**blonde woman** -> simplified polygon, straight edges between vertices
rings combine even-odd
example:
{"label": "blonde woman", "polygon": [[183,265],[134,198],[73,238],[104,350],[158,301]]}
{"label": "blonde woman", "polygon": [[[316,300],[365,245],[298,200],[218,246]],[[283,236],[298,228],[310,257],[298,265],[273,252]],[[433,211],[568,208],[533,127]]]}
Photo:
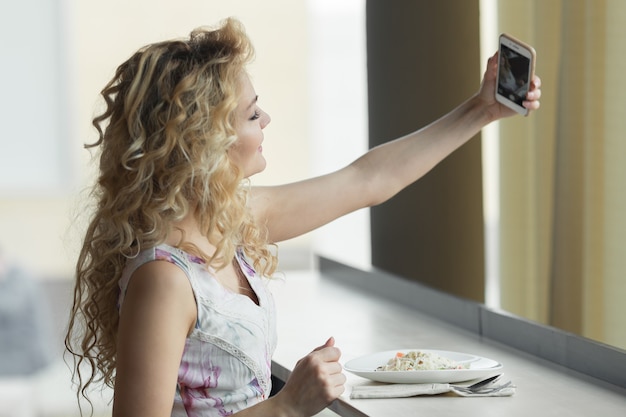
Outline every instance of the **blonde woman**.
{"label": "blonde woman", "polygon": [[[444,117],[425,128],[373,149],[347,167],[327,175],[297,183],[272,187],[250,187],[246,179],[263,170],[266,164],[262,151],[263,131],[271,119],[262,109],[245,69],[254,52],[241,24],[231,18],[215,29],[197,29],[188,39],[162,42],[144,47],[123,63],[101,93],[106,103],[105,112],[93,120],[100,139],[90,146],[100,150],[100,174],[93,192],[97,202],[77,264],[75,293],[66,345],[76,360],[75,371],[81,393],[97,382],[114,387],[113,416],[311,416],[343,393],[345,378],[339,363],[340,353],[332,337],[299,361],[282,391],[270,398],[270,364],[276,341],[273,302],[263,282],[273,274],[278,263],[270,246],[310,231],[356,209],[379,204],[413,182],[493,120],[514,114],[494,100],[497,57],[492,57],[479,92]],[[540,80],[536,77],[524,105],[532,110],[539,108]]]}

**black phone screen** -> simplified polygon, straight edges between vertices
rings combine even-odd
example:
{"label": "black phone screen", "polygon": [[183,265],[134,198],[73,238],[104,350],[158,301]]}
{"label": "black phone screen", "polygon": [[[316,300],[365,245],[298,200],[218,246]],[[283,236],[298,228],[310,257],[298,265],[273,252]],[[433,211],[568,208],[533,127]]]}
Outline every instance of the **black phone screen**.
{"label": "black phone screen", "polygon": [[520,106],[525,98],[529,88],[530,64],[530,59],[516,52],[505,45],[501,45],[498,85],[498,93],[512,101]]}

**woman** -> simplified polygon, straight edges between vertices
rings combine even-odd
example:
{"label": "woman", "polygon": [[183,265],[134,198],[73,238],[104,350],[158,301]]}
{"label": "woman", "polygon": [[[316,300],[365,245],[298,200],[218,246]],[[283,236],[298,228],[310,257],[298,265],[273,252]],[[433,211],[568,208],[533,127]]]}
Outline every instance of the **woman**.
{"label": "woman", "polygon": [[[82,390],[99,380],[114,388],[113,416],[311,416],[343,393],[345,378],[339,363],[340,353],[331,338],[299,361],[283,389],[270,399],[270,363],[275,344],[274,307],[263,280],[273,275],[278,261],[270,248],[276,243],[306,233],[352,211],[384,202],[421,176],[492,121],[515,113],[494,101],[497,56],[491,57],[480,91],[443,118],[418,131],[369,151],[350,165],[331,174],[293,184],[271,187],[250,187],[245,180],[266,168],[262,152],[263,130],[271,118],[261,108],[245,68],[254,53],[241,25],[231,18],[216,30],[200,29],[192,32],[189,40],[176,40],[147,45],[122,64],[102,93],[108,107],[94,122],[100,138],[92,147],[100,147],[100,175],[94,192],[98,202],[78,261],[74,303],[65,345],[78,361],[75,368]],[[524,105],[532,110],[539,108],[540,80],[536,77]],[[91,365],[85,376],[80,374],[81,362]]]}

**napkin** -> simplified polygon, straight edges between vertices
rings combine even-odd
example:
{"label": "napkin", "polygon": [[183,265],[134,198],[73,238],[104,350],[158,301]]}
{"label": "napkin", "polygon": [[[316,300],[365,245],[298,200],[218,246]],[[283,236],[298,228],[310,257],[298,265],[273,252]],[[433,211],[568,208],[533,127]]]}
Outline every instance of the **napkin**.
{"label": "napkin", "polygon": [[456,389],[448,383],[429,383],[427,384],[398,384],[376,385],[357,385],[352,387],[350,398],[354,399],[377,398],[403,398],[424,395],[433,395],[450,392],[466,397],[507,396],[512,396],[515,392],[515,386],[509,385],[501,390],[472,393],[467,393]]}
{"label": "napkin", "polygon": [[422,395],[432,395],[449,392],[450,388],[449,384],[443,384],[433,383],[431,384],[400,384],[378,385],[361,385],[353,386],[350,398],[354,399],[373,398],[401,398]]}

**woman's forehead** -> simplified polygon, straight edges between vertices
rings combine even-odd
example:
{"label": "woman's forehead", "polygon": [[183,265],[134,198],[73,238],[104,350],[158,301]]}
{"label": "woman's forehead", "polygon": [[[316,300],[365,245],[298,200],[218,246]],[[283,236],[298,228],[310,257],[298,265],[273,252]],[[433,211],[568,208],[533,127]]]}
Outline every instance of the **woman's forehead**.
{"label": "woman's forehead", "polygon": [[254,87],[247,73],[242,73],[239,79],[239,89],[241,105],[245,108],[249,108],[256,103],[257,95],[255,91]]}

